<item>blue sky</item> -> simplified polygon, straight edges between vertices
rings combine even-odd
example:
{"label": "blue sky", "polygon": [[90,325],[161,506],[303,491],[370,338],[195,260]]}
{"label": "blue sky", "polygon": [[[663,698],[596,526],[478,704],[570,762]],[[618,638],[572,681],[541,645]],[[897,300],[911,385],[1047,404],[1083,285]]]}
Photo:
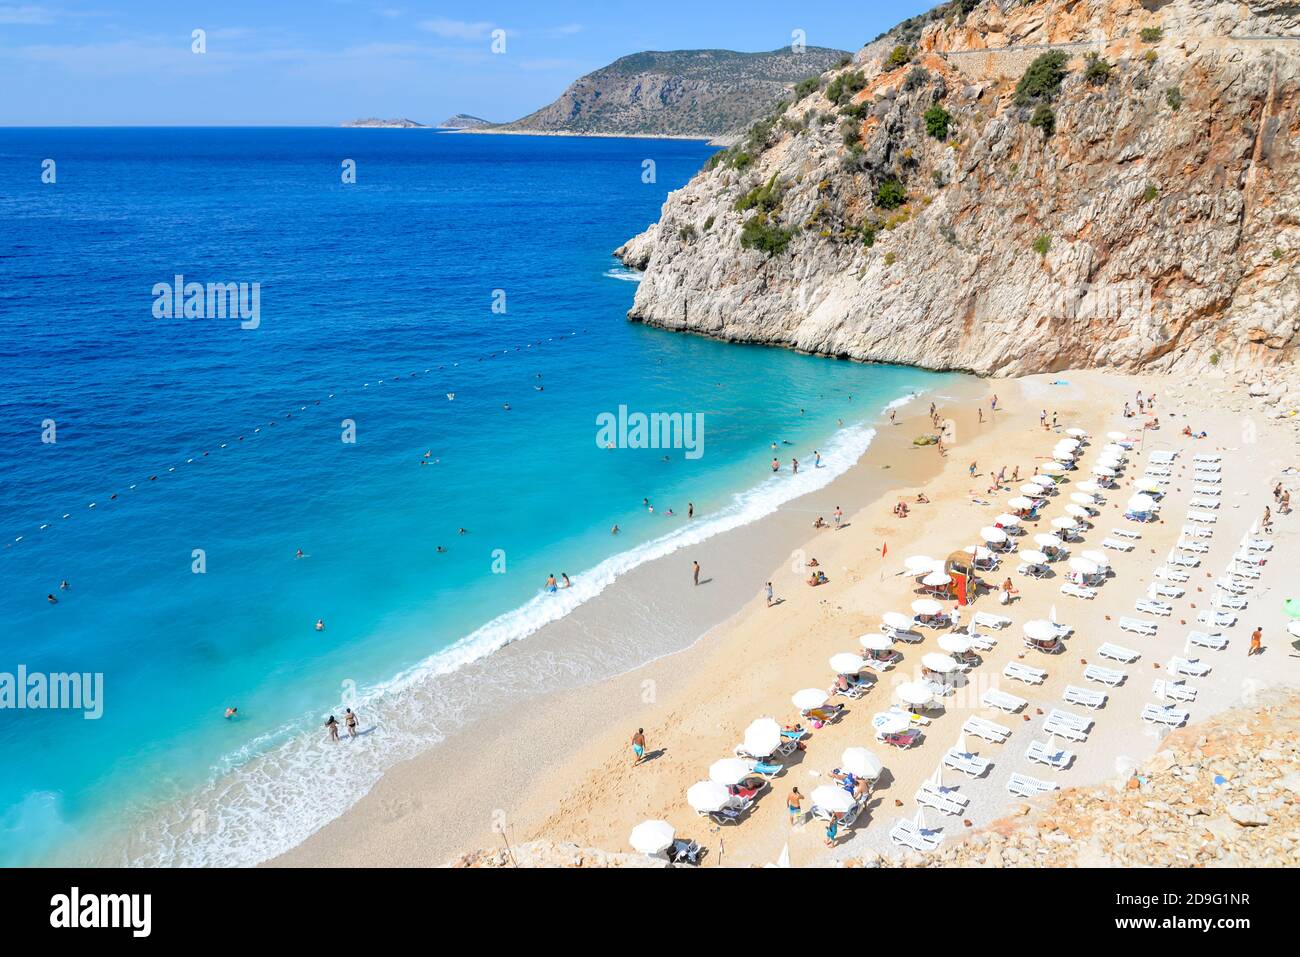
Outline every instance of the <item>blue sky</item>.
{"label": "blue sky", "polygon": [[[795,3],[772,0],[646,0],[642,2],[553,2],[407,3],[400,0],[228,0],[190,3],[137,0],[0,0],[0,125],[166,125],[243,124],[332,125],[359,116],[403,116],[429,123],[460,111],[496,120],[515,119],[551,101],[575,78],[630,52],[715,47],[755,52],[790,44],[793,30],[804,30],[808,44],[854,50],[897,22],[936,4],[939,0],[875,0],[853,3]],[[506,52],[494,55],[490,48],[492,30],[505,30]],[[206,30],[207,53],[191,52],[191,32]]]}

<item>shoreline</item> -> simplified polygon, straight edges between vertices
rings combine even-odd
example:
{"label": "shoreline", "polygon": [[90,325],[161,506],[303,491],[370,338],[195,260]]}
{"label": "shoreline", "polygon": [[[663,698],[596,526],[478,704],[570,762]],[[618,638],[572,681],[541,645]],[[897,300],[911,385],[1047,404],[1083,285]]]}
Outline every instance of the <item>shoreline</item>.
{"label": "shoreline", "polygon": [[[932,468],[896,472],[847,512],[848,529],[813,535],[787,523],[785,539],[816,548],[832,582],[809,590],[783,564],[771,575],[784,605],[767,610],[756,596],[764,576],[751,573],[786,552],[769,543],[760,562],[753,553],[799,499],[771,517],[714,538],[714,547],[741,546],[728,560],[744,567],[749,596],[686,648],[615,677],[499,710],[492,719],[390,770],[362,801],[269,865],[440,865],[469,850],[541,840],[624,851],[627,831],[639,820],[661,816],[714,851],[707,864],[755,864],[773,860],[787,841],[797,865],[890,848],[886,836],[898,800],[910,807],[912,789],[925,779],[965,715],[959,710],[935,722],[935,743],[902,752],[871,742],[865,716],[887,707],[893,671],[842,721],[813,734],[808,764],[791,766],[773,784],[779,796],[795,783],[810,791],[844,746],[867,744],[884,759],[891,780],[869,812],[834,852],[823,849],[818,827],[790,833],[779,797],[769,792],[743,824],[720,833],[686,806],[684,791],[735,744],[748,721],[765,714],[791,720],[790,692],[826,683],[826,656],[855,647],[855,636],[873,629],[883,609],[905,607],[908,582],[895,574],[905,554],[943,554],[988,521],[989,508],[969,501],[968,455],[1021,464],[1021,477],[1058,436],[1037,428],[1037,407],[1061,410],[1062,427],[1076,419],[1096,437],[1115,427],[1117,397],[1136,388],[1160,390],[1164,418],[1179,385],[1166,378],[1077,371],[1011,380],[974,380],[957,420],[958,442],[942,467],[931,449],[918,452]],[[1120,575],[1088,606],[1059,595],[1054,584],[1015,579],[1025,596],[1008,615],[1043,618],[1054,604],[1081,637],[1055,669],[1046,691],[1059,694],[1071,664],[1118,634],[1101,619],[1130,613],[1132,597],[1143,595],[1151,561],[1136,553],[1114,561]],[[1165,650],[1142,659],[1140,675],[1113,696],[1123,698],[1071,770],[1059,774],[1062,786],[1097,783],[1114,775],[1117,761],[1135,762],[1156,749],[1160,736],[1144,737],[1135,713],[1150,696],[1150,676]],[[1277,649],[1270,668],[1231,652],[1213,659],[1225,682],[1207,681],[1193,710],[1194,721],[1232,706],[1243,681],[1295,682],[1300,672],[1284,651],[1275,613],[1260,609]],[[916,431],[914,414],[903,427],[886,428],[856,466],[817,496],[843,496],[852,482],[881,477],[879,465]],[[1176,414],[1152,440],[1164,447],[1183,445],[1176,431],[1185,417],[1219,435],[1232,435],[1236,416],[1212,405]],[[975,826],[987,823],[1015,801],[1003,789],[973,784]],[[1036,732],[1027,723],[1002,753],[993,745],[976,747],[1003,766],[998,782],[1020,766],[1018,755]],[[933,505],[914,506],[912,519],[890,519],[888,489],[926,489]],[[998,677],[1002,663],[1019,652],[1019,629],[1011,629],[975,676]],[[997,428],[980,427],[968,398],[1003,392]],[[631,768],[626,737],[643,725],[655,760]],[[1155,552],[1178,527],[1173,520],[1149,527]],[[1122,487],[1108,494],[1107,512],[1131,495]],[[1177,653],[1184,630],[1170,622],[1168,639]],[[1259,498],[1267,475],[1256,474],[1247,497]],[[1042,693],[1016,684],[1006,690],[1038,699]],[[963,827],[945,818],[946,836],[960,836]],[[882,539],[889,542],[889,559],[873,555]],[[1120,517],[1103,511],[1097,527]],[[1251,462],[1233,462],[1246,479]],[[1063,388],[1048,384],[1064,376],[1071,381]],[[1184,504],[1170,495],[1170,514]],[[999,610],[985,598],[977,610]],[[909,662],[923,649],[907,646]],[[484,790],[474,782],[504,782]]]}

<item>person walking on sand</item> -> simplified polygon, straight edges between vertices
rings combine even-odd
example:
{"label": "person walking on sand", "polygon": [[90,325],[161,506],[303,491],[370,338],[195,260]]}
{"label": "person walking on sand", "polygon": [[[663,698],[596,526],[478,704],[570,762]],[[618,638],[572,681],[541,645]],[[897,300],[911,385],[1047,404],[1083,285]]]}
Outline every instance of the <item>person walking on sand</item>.
{"label": "person walking on sand", "polygon": [[339,741],[338,722],[332,713],[325,723],[331,741],[336,743]]}
{"label": "person walking on sand", "polygon": [[700,568],[698,561],[693,561],[693,582],[696,587],[699,584]]}
{"label": "person walking on sand", "polygon": [[787,798],[787,808],[790,818],[792,828],[800,823],[803,817],[802,805],[803,797],[797,787],[793,787]]}
{"label": "person walking on sand", "polygon": [[646,741],[643,728],[638,728],[631,738],[631,746],[634,756],[633,766],[637,766],[643,761],[646,751]]}
{"label": "person walking on sand", "polygon": [[1260,654],[1262,654],[1262,628],[1257,626],[1250,638],[1250,644],[1247,655],[1249,657]]}
{"label": "person walking on sand", "polygon": [[837,530],[841,528],[843,520],[843,513],[841,508],[837,505],[834,511],[834,523]]}
{"label": "person walking on sand", "polygon": [[891,425],[896,424],[896,410],[892,408],[889,411],[889,417]]}
{"label": "person walking on sand", "polygon": [[977,407],[978,421],[981,425],[984,421],[983,413],[982,411],[982,407]]}
{"label": "person walking on sand", "polygon": [[997,412],[998,398],[997,394],[993,394],[991,401],[991,412]]}
{"label": "person walking on sand", "polygon": [[770,581],[766,583],[765,590],[766,602],[768,608],[772,607],[774,600],[774,591],[772,583]]}
{"label": "person walking on sand", "polygon": [[354,740],[357,736],[358,720],[356,715],[349,707],[345,711],[345,724],[350,738]]}
{"label": "person walking on sand", "polygon": [[977,473],[977,461],[971,461],[969,468],[969,474],[971,478],[975,477]]}
{"label": "person walking on sand", "polygon": [[833,814],[825,827],[825,845],[830,848],[835,846],[838,832],[839,821]]}

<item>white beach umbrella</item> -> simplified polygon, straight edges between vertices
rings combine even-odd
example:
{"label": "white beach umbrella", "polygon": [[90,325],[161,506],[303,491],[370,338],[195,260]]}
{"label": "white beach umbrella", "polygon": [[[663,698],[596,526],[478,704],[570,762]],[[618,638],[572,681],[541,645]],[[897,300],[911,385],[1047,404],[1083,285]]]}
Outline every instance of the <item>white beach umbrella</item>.
{"label": "white beach umbrella", "polygon": [[1056,485],[1056,480],[1053,476],[1042,473],[1031,476],[1029,481],[1046,489],[1050,489]]}
{"label": "white beach umbrella", "polygon": [[961,732],[953,750],[960,754],[970,754],[965,733],[965,731]]}
{"label": "white beach umbrella", "polygon": [[923,585],[931,587],[941,587],[950,585],[952,581],[952,577],[946,572],[935,571],[926,575],[921,581]]}
{"label": "white beach umbrella", "polygon": [[914,706],[921,706],[933,700],[933,692],[924,684],[920,682],[907,682],[897,686],[894,691],[901,702]]}
{"label": "white beach umbrella", "polygon": [[1097,550],[1087,550],[1081,552],[1079,556],[1097,565],[1099,569],[1104,569],[1110,567],[1108,556],[1104,552]]}
{"label": "white beach umbrella", "polygon": [[947,674],[957,670],[958,664],[951,656],[932,652],[922,656],[922,663],[925,668],[943,674]]}
{"label": "white beach umbrella", "polygon": [[827,693],[821,689],[813,688],[806,688],[795,693],[792,697],[792,702],[799,711],[806,711],[821,707],[828,699]]}
{"label": "white beach umbrella", "polygon": [[1075,450],[1058,447],[1053,449],[1051,454],[1054,459],[1059,462],[1066,463],[1073,462],[1076,456]]}
{"label": "white beach umbrella", "polygon": [[829,664],[834,674],[855,675],[864,667],[864,660],[859,656],[849,653],[838,653],[830,658]]}
{"label": "white beach umbrella", "polygon": [[913,823],[917,830],[923,833],[927,832],[927,824],[921,806],[918,805],[916,814],[913,820]]}
{"label": "white beach umbrella", "polygon": [[720,810],[730,804],[731,796],[724,786],[710,780],[698,782],[689,788],[687,794],[687,800],[691,807],[697,811],[706,813]]}
{"label": "white beach umbrella", "polygon": [[910,727],[911,721],[909,715],[903,712],[891,710],[874,714],[872,721],[872,728],[880,734],[895,734],[903,732]]}
{"label": "white beach umbrella", "polygon": [[753,765],[749,762],[733,757],[716,760],[709,768],[709,779],[713,782],[725,786],[738,784],[753,772]]}
{"label": "white beach umbrella", "polygon": [[1111,467],[1099,464],[1092,467],[1092,473],[1096,475],[1101,475],[1107,477],[1113,477],[1117,474],[1115,469]]}
{"label": "white beach umbrella", "polygon": [[991,526],[981,528],[980,535],[986,542],[997,543],[1001,543],[1007,541],[1007,534],[1002,530]]}
{"label": "white beach umbrella", "polygon": [[1018,496],[1009,500],[1008,505],[1013,509],[1030,509],[1034,507],[1034,502],[1023,496]]}
{"label": "white beach umbrella", "polygon": [[1104,455],[1098,458],[1097,464],[1101,466],[1118,470],[1124,465],[1123,461],[1119,456]]}
{"label": "white beach umbrella", "polygon": [[1067,431],[1067,438],[1063,438],[1058,441],[1057,445],[1071,448],[1078,448],[1082,443],[1079,436],[1074,435],[1069,431]]}
{"label": "white beach umbrella", "polygon": [[1089,433],[1086,430],[1079,427],[1071,427],[1066,430],[1066,434],[1079,439],[1087,438]]}
{"label": "white beach umbrella", "polygon": [[852,809],[855,802],[853,797],[843,787],[830,785],[821,785],[813,790],[810,797],[813,805],[831,813],[845,813]]}
{"label": "white beach umbrella", "polygon": [[864,747],[849,747],[841,755],[841,765],[844,770],[869,780],[876,780],[883,771],[883,764],[878,757]]}
{"label": "white beach umbrella", "polygon": [[1103,491],[1102,486],[1096,482],[1091,480],[1087,480],[1079,483],[1076,487],[1081,491],[1095,496],[1099,492]]}
{"label": "white beach umbrella", "polygon": [[1103,446],[1101,450],[1102,454],[1111,454],[1122,457],[1126,455],[1127,451],[1121,444],[1110,443]]}
{"label": "white beach umbrella", "polygon": [[1154,509],[1156,505],[1155,501],[1149,496],[1140,494],[1132,497],[1128,502],[1127,509],[1133,512],[1148,512]]}
{"label": "white beach umbrella", "polygon": [[1012,528],[1019,527],[1022,520],[1016,515],[1009,513],[1003,513],[996,517],[995,522],[999,526]]}
{"label": "white beach umbrella", "polygon": [[1076,504],[1085,506],[1098,504],[1096,497],[1092,494],[1081,492],[1075,492],[1070,495],[1071,501]]}
{"label": "white beach umbrella", "polygon": [[1023,630],[1026,636],[1035,641],[1046,641],[1058,636],[1058,630],[1052,622],[1040,619],[1035,619],[1024,623]]}
{"label": "white beach umbrella", "polygon": [[1040,466],[1038,471],[1043,474],[1051,476],[1058,476],[1063,474],[1067,470],[1058,463],[1053,462]]}
{"label": "white beach umbrella", "polygon": [[949,633],[940,636],[937,643],[942,650],[951,654],[963,654],[969,651],[972,646],[971,640],[961,635]]}
{"label": "white beach umbrella", "polygon": [[765,717],[754,720],[746,729],[743,740],[743,747],[746,752],[757,757],[762,757],[770,755],[777,750],[781,742],[781,727],[772,717]]}
{"label": "white beach umbrella", "polygon": [[1043,487],[1036,483],[1028,482],[1020,487],[1019,491],[1026,496],[1037,496],[1041,495]]}
{"label": "white beach umbrella", "polygon": [[675,828],[667,822],[662,820],[646,820],[634,827],[629,836],[629,844],[640,853],[649,854],[659,854],[671,847],[675,839]]}
{"label": "white beach umbrella", "polygon": [[1062,546],[1062,540],[1057,536],[1046,533],[1038,533],[1033,536],[1033,541],[1040,546],[1044,548],[1058,548]]}
{"label": "white beach umbrella", "polygon": [[915,613],[919,615],[930,616],[939,614],[943,610],[943,606],[937,601],[923,598],[912,602],[911,607]]}
{"label": "white beach umbrella", "polygon": [[1077,504],[1070,504],[1065,506],[1064,511],[1069,515],[1079,519],[1086,519],[1090,517],[1090,512],[1082,506]]}
{"label": "white beach umbrella", "polygon": [[983,546],[975,545],[965,547],[964,551],[973,556],[976,561],[986,561],[992,558],[993,554],[990,550]]}
{"label": "white beach umbrella", "polygon": [[1036,550],[1022,550],[1020,553],[1021,557],[1027,562],[1034,565],[1039,565],[1046,564],[1049,560],[1048,556],[1043,552]]}
{"label": "white beach umbrella", "polygon": [[1122,442],[1127,440],[1127,436],[1126,433],[1118,431],[1111,431],[1107,433],[1107,438],[1115,442]]}
{"label": "white beach umbrella", "polygon": [[1053,625],[1058,625],[1057,610],[1056,605],[1053,603],[1050,608],[1049,619]]}
{"label": "white beach umbrella", "polygon": [[1154,479],[1140,478],[1134,483],[1134,487],[1141,493],[1155,495],[1162,494],[1160,483]]}
{"label": "white beach umbrella", "polygon": [[1061,530],[1073,529],[1077,528],[1077,522],[1074,518],[1066,517],[1058,517],[1051,520],[1052,527]]}
{"label": "white beach umbrella", "polygon": [[865,650],[876,652],[891,650],[892,645],[892,640],[889,636],[882,634],[864,634],[859,639],[860,643]]}
{"label": "white beach umbrella", "polygon": [[912,619],[898,612],[888,612],[883,615],[882,619],[885,625],[892,629],[902,631],[910,630],[913,624]]}
{"label": "white beach umbrella", "polygon": [[1068,565],[1074,571],[1084,575],[1094,575],[1098,573],[1099,567],[1093,562],[1079,556],[1070,558]]}
{"label": "white beach umbrella", "polygon": [[943,766],[941,762],[935,768],[926,783],[936,790],[944,791],[943,778]]}
{"label": "white beach umbrella", "polygon": [[904,566],[909,574],[923,574],[932,570],[935,566],[936,560],[927,556],[921,555],[907,557],[904,561]]}

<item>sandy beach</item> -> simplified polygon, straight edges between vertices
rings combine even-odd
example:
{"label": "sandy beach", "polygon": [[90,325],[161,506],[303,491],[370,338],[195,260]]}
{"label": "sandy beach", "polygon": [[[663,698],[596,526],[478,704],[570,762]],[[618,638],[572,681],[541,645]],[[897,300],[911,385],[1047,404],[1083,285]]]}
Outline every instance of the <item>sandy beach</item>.
{"label": "sandy beach", "polygon": [[[935,400],[956,431],[949,453],[911,447],[914,436],[930,430],[925,400],[904,408],[895,426],[882,419],[876,440],[856,467],[823,490],[790,503],[768,519],[717,536],[698,548],[643,565],[573,614],[497,655],[533,656],[555,669],[586,643],[635,638],[639,629],[675,629],[682,649],[608,680],[500,702],[490,715],[387,773],[363,800],[272,865],[441,865],[468,851],[542,839],[626,852],[629,829],[646,818],[663,818],[707,848],[706,867],[773,862],[787,844],[797,867],[871,851],[893,853],[888,831],[898,818],[916,814],[915,795],[974,714],[1013,728],[1005,745],[968,737],[968,747],[994,763],[979,780],[946,770],[944,782],[970,801],[962,816],[926,815],[946,840],[988,823],[1018,801],[1004,786],[1014,771],[1067,786],[1105,782],[1156,751],[1164,734],[1138,718],[1171,656],[1185,654],[1185,640],[1195,621],[1246,530],[1261,517],[1282,468],[1297,465],[1292,426],[1235,411],[1210,390],[1161,378],[1073,371],[1013,380],[967,380]],[[897,644],[904,659],[836,722],[814,731],[741,823],[721,829],[690,809],[685,792],[736,745],[754,718],[800,719],[789,698],[797,689],[830,685],[829,656],[860,649],[857,636],[877,631],[883,612],[908,611],[917,583],[902,572],[903,558],[919,553],[939,558],[974,542],[1018,488],[989,494],[992,475],[1004,466],[1027,479],[1071,425],[1092,434],[1080,465],[1019,544],[1023,550],[1068,504],[1072,484],[1086,479],[1110,429],[1143,439],[1077,550],[1098,548],[1114,527],[1140,532],[1131,552],[1109,552],[1115,573],[1091,601],[1062,595],[1064,563],[1041,581],[1018,574],[1014,556],[986,581],[1012,579],[1021,596],[1008,607],[986,594],[969,610],[1005,614],[1013,624],[992,635],[998,643],[938,710],[928,711],[922,743],[904,752],[873,740],[870,717],[894,704],[893,686],[917,676],[921,655],[939,650],[934,631],[917,644]],[[1224,651],[1191,650],[1213,668],[1186,708],[1194,722],[1239,703],[1266,686],[1300,684],[1300,661],[1285,636],[1286,569],[1296,556],[1295,516],[1277,517],[1273,548]],[[1179,534],[1192,496],[1191,456],[1198,451],[1222,454],[1223,490],[1215,531],[1169,617],[1155,619],[1134,610]],[[784,798],[795,785],[806,795],[822,783],[850,745],[872,749],[886,767],[871,803],[831,850],[818,824],[790,828]],[[1029,763],[1024,754],[1052,708],[1084,713],[1093,723],[1085,743],[1062,743],[1077,755],[1065,771]],[[1152,449],[1179,451],[1159,523],[1137,526],[1121,514]],[[1075,630],[1064,655],[1024,651],[1021,624],[1053,613]],[[1161,429],[1143,434],[1140,419],[1123,419],[1120,409],[1139,390],[1156,394]],[[1106,691],[1106,705],[1094,712],[1061,701],[1067,684]],[[993,687],[1029,700],[1021,714],[984,709],[978,698]],[[1084,661],[1125,669],[1129,677],[1116,689],[1083,680]],[[1046,669],[1042,685],[1027,685],[1001,676],[1009,661]],[[1096,649],[1105,641],[1127,646],[1142,656],[1127,666],[1097,658]],[[1122,615],[1159,621],[1154,638],[1120,633]],[[634,768],[627,741],[643,726],[651,759]],[[844,529],[813,531],[813,518],[830,515],[838,504],[847,515]],[[814,556],[831,580],[809,588],[803,561]],[[1247,658],[1248,636],[1256,625],[1263,627],[1265,654]],[[768,608],[760,590],[770,579],[780,602]],[[900,497],[912,504],[907,519],[891,513]],[[702,585],[691,585],[690,562],[702,563]],[[1197,441],[1180,435],[1184,424],[1209,436]],[[1056,431],[1039,425],[1042,410],[1059,422]]]}

